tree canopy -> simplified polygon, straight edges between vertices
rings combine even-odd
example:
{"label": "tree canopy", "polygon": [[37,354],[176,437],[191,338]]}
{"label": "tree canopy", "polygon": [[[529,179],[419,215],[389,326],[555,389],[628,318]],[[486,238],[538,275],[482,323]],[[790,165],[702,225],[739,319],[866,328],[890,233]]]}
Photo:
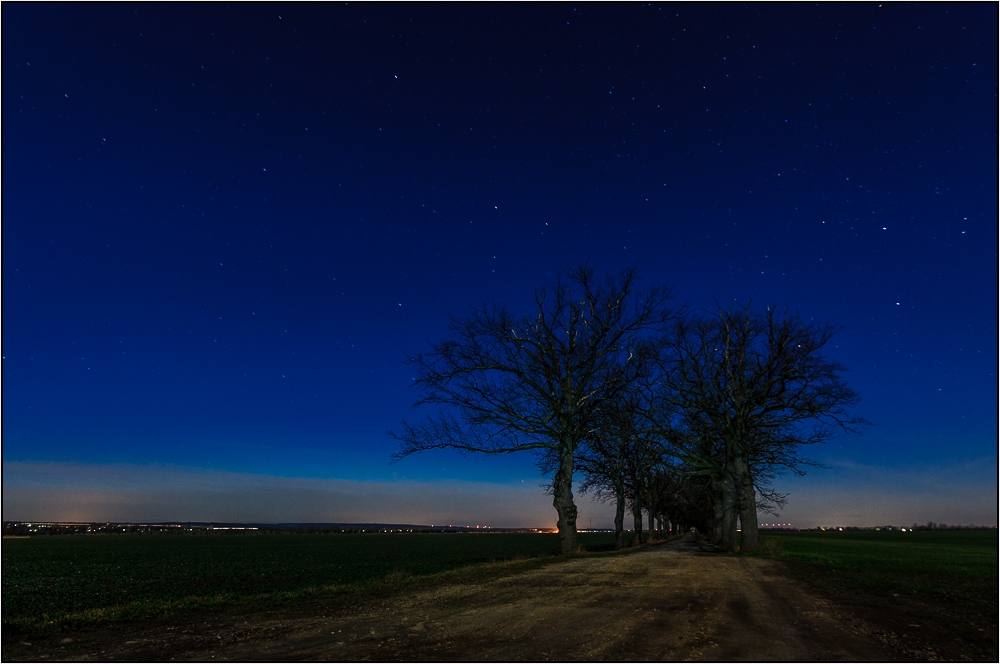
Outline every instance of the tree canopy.
{"label": "tree canopy", "polygon": [[415,405],[434,404],[441,409],[421,423],[404,423],[401,433],[390,432],[401,444],[395,460],[416,452],[441,448],[489,454],[535,451],[554,455],[556,461],[552,487],[563,553],[576,550],[576,508],[572,493],[573,473],[579,448],[594,433],[604,405],[632,389],[630,368],[646,334],[663,330],[674,314],[667,306],[674,293],[665,285],[637,292],[635,268],[598,280],[589,266],[583,265],[565,272],[553,285],[536,289],[534,312],[518,316],[501,305],[486,305],[466,317],[451,317],[450,328],[453,338],[433,346],[431,352],[407,358],[417,371],[416,384],[422,395]]}
{"label": "tree canopy", "polygon": [[667,307],[674,294],[666,285],[637,290],[635,268],[599,280],[588,265],[565,271],[553,284],[536,289],[534,309],[528,314],[515,314],[501,304],[486,305],[450,322],[451,338],[407,359],[416,369],[417,405],[437,405],[437,412],[420,422],[403,422],[400,432],[388,432],[400,443],[395,462],[415,452],[447,448],[467,453],[500,454],[533,451],[543,472],[549,477],[563,553],[575,551],[577,509],[573,496],[574,472],[584,475],[583,488],[616,503],[617,546],[622,546],[625,504],[631,506],[638,542],[644,510],[649,515],[651,532],[682,523],[703,528],[718,544],[735,549],[737,518],[742,525],[741,548],[757,549],[757,510],[779,510],[786,497],[773,489],[772,482],[783,471],[802,473],[812,462],[800,455],[801,447],[826,441],[839,430],[854,431],[867,423],[850,413],[859,396],[843,380],[844,368],[822,353],[837,328],[805,321],[788,311],[747,306],[694,315]]}

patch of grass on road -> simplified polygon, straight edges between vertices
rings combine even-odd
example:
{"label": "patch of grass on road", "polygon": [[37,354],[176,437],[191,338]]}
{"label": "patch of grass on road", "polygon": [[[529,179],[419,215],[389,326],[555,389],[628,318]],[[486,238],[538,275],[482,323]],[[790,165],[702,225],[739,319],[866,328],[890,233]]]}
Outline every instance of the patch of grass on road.
{"label": "patch of grass on road", "polygon": [[[488,575],[491,562],[541,559],[559,551],[558,535],[509,533],[372,534],[245,534],[191,535],[157,534],[39,537],[22,540],[6,540],[3,547],[2,606],[4,632],[25,633],[48,627],[156,617],[187,610],[199,610],[244,603],[278,601],[342,592],[380,592],[410,584],[417,579],[479,565],[485,569],[466,572],[471,575]],[[601,549],[613,542],[613,534],[580,533],[581,546]]]}
{"label": "patch of grass on road", "polygon": [[865,614],[873,623],[885,625],[902,643],[914,643],[920,653],[934,653],[946,659],[960,659],[960,653],[974,659],[997,659],[998,531],[970,531],[876,531],[846,532],[836,531],[763,534],[762,548],[787,563],[794,572]]}

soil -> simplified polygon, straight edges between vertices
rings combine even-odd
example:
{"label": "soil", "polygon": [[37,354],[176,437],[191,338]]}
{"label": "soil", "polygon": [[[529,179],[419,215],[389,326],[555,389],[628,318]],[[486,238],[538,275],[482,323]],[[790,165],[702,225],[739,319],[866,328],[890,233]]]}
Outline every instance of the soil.
{"label": "soil", "polygon": [[531,570],[481,580],[398,591],[376,598],[333,598],[304,605],[254,612],[234,610],[114,626],[35,639],[36,644],[4,642],[4,660],[128,660],[347,660],[404,661],[685,660],[745,661],[749,660],[882,661],[897,659],[896,651],[865,631],[842,609],[792,578],[780,562],[762,558],[717,555],[690,536],[658,545],[641,547],[629,555],[585,556]]}

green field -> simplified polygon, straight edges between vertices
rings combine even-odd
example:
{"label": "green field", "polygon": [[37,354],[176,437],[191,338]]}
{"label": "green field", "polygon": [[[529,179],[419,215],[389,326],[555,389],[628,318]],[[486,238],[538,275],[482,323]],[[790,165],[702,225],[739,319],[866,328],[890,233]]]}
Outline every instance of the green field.
{"label": "green field", "polygon": [[914,595],[943,600],[957,600],[981,610],[997,609],[997,578],[998,535],[996,531],[921,531],[911,532],[881,531],[841,532],[821,532],[781,533],[763,536],[765,546],[769,540],[779,544],[778,558],[807,563],[829,573],[841,573],[847,586],[865,592]]}
{"label": "green field", "polygon": [[[286,602],[346,593],[381,593],[413,583],[436,583],[444,577],[464,580],[538,566],[557,559],[557,534],[418,534],[154,534],[53,536],[3,541],[2,607],[4,632],[8,635],[46,631],[51,627],[69,627],[170,615],[180,612],[242,606],[256,610]],[[830,532],[763,533],[764,552],[786,562],[791,573],[850,609],[853,615],[896,635],[892,645],[912,659],[997,659],[997,531],[893,532]],[[591,551],[612,549],[613,534],[579,534],[582,547]]]}
{"label": "green field", "polygon": [[[558,535],[509,533],[477,534],[218,534],[196,535],[152,534],[59,536],[4,540],[2,555],[2,608],[4,629],[31,630],[47,625],[148,617],[197,608],[342,591],[361,591],[482,563],[553,556],[559,552]],[[613,534],[582,533],[579,540],[585,549],[608,549],[613,542]]]}
{"label": "green field", "polygon": [[902,532],[894,531],[763,533],[762,546],[765,551],[786,562],[802,578],[827,591],[839,601],[856,608],[886,625],[903,640],[921,644],[922,652],[930,650],[948,659],[955,659],[948,654],[963,653],[975,659],[988,658],[995,662],[998,606],[998,534],[996,530]]}

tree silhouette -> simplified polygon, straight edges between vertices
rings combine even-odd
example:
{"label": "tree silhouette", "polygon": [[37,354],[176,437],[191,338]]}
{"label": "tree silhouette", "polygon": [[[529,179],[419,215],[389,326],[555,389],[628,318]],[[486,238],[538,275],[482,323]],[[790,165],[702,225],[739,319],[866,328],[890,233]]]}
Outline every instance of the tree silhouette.
{"label": "tree silhouette", "polygon": [[755,312],[748,306],[719,311],[717,315],[679,320],[664,340],[665,360],[661,397],[670,412],[678,413],[682,424],[674,429],[674,445],[685,462],[711,478],[715,492],[716,533],[724,546],[735,548],[735,510],[742,525],[741,550],[755,550],[759,547],[757,490],[771,504],[782,497],[768,490],[765,483],[773,469],[784,468],[798,471],[809,462],[798,455],[800,446],[824,442],[838,429],[855,430],[868,423],[847,411],[860,397],[842,380],[843,367],[825,358],[821,351],[838,328],[830,325],[807,323],[794,315],[770,308]]}
{"label": "tree silhouette", "polygon": [[551,487],[563,554],[577,550],[576,525],[577,509],[572,495],[573,474],[579,448],[595,429],[603,407],[631,389],[634,373],[629,368],[646,333],[663,329],[674,315],[666,306],[674,293],[667,287],[654,287],[637,293],[635,268],[598,280],[585,264],[566,272],[553,285],[536,289],[534,313],[517,316],[501,305],[486,306],[465,318],[451,317],[450,329],[454,338],[432,346],[432,351],[407,358],[417,371],[416,386],[422,393],[415,405],[432,404],[441,407],[437,414],[418,424],[403,422],[401,433],[388,432],[401,443],[394,461],[424,450],[450,448],[465,452],[496,454],[530,451],[556,458]]}

